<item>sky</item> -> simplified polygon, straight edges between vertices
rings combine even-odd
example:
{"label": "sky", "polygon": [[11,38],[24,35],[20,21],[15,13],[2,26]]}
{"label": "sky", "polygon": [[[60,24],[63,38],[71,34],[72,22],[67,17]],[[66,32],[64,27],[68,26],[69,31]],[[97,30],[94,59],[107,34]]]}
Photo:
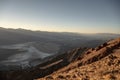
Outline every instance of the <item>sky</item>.
{"label": "sky", "polygon": [[120,0],[0,0],[0,27],[9,28],[20,28],[34,30],[47,31],[64,32],[68,32],[87,33],[119,33],[120,35]]}

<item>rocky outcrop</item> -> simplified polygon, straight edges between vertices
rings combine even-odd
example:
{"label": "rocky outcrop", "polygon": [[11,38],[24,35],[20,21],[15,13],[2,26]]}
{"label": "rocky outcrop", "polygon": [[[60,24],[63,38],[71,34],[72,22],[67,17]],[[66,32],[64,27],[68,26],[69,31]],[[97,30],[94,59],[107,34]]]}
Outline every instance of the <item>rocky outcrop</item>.
{"label": "rocky outcrop", "polygon": [[[91,49],[87,51],[84,55],[84,57],[81,59],[81,63],[82,65],[85,65],[85,64],[90,64],[90,63],[100,60],[101,59],[113,52],[114,49],[118,48],[120,46],[120,38],[107,42],[95,48],[95,49],[92,49],[92,50]],[[88,54],[89,51],[90,53]],[[91,52],[90,51],[91,51]],[[87,55],[86,55],[87,54]]]}
{"label": "rocky outcrop", "polygon": [[79,56],[76,60],[76,61],[73,62],[67,66],[59,70],[54,72],[54,73],[43,78],[37,79],[40,80],[120,80],[120,38],[117,38],[117,39],[109,41],[93,49],[94,48],[92,48],[88,50],[83,54]]}

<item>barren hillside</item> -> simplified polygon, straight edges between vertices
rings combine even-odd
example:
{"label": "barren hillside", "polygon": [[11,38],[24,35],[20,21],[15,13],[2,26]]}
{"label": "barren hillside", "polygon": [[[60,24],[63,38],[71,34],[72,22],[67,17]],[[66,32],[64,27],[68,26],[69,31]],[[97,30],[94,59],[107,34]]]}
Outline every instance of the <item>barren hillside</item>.
{"label": "barren hillside", "polygon": [[120,80],[120,38],[117,38],[117,39],[109,41],[95,48],[92,48],[87,51],[82,55],[77,58],[76,61],[75,61],[67,66],[57,71],[56,71],[50,75],[47,76],[43,78],[39,78],[38,80]]}

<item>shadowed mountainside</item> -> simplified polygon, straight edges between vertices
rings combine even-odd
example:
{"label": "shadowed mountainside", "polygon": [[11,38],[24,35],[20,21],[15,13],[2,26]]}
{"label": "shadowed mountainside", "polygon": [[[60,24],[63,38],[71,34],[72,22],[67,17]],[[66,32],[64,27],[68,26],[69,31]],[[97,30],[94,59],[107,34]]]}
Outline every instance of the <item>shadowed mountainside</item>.
{"label": "shadowed mountainside", "polygon": [[[40,62],[39,64],[33,67],[23,69],[21,68],[20,68],[15,69],[17,68],[13,65],[14,66],[9,66],[13,69],[11,70],[1,70],[0,73],[0,79],[3,80],[31,80],[41,77],[43,77],[50,74],[59,69],[69,64],[74,61],[75,61],[76,57],[77,59],[79,55],[83,53],[83,52],[87,50],[87,48],[77,48],[79,49],[74,49],[65,53],[61,54],[57,54],[51,57],[52,56],[44,58],[41,63],[39,60],[39,59],[32,61],[35,62]],[[4,68],[5,68],[5,66],[1,67]],[[8,65],[7,67],[9,67]]]}

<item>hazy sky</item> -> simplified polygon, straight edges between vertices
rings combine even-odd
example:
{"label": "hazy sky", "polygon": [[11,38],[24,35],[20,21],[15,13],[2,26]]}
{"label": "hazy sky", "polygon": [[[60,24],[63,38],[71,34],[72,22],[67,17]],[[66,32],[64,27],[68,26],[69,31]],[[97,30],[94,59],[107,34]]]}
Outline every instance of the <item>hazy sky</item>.
{"label": "hazy sky", "polygon": [[0,27],[11,28],[20,28],[36,30],[51,31],[58,31],[63,32],[65,31],[70,32],[89,33],[120,33],[120,0],[0,0]]}

